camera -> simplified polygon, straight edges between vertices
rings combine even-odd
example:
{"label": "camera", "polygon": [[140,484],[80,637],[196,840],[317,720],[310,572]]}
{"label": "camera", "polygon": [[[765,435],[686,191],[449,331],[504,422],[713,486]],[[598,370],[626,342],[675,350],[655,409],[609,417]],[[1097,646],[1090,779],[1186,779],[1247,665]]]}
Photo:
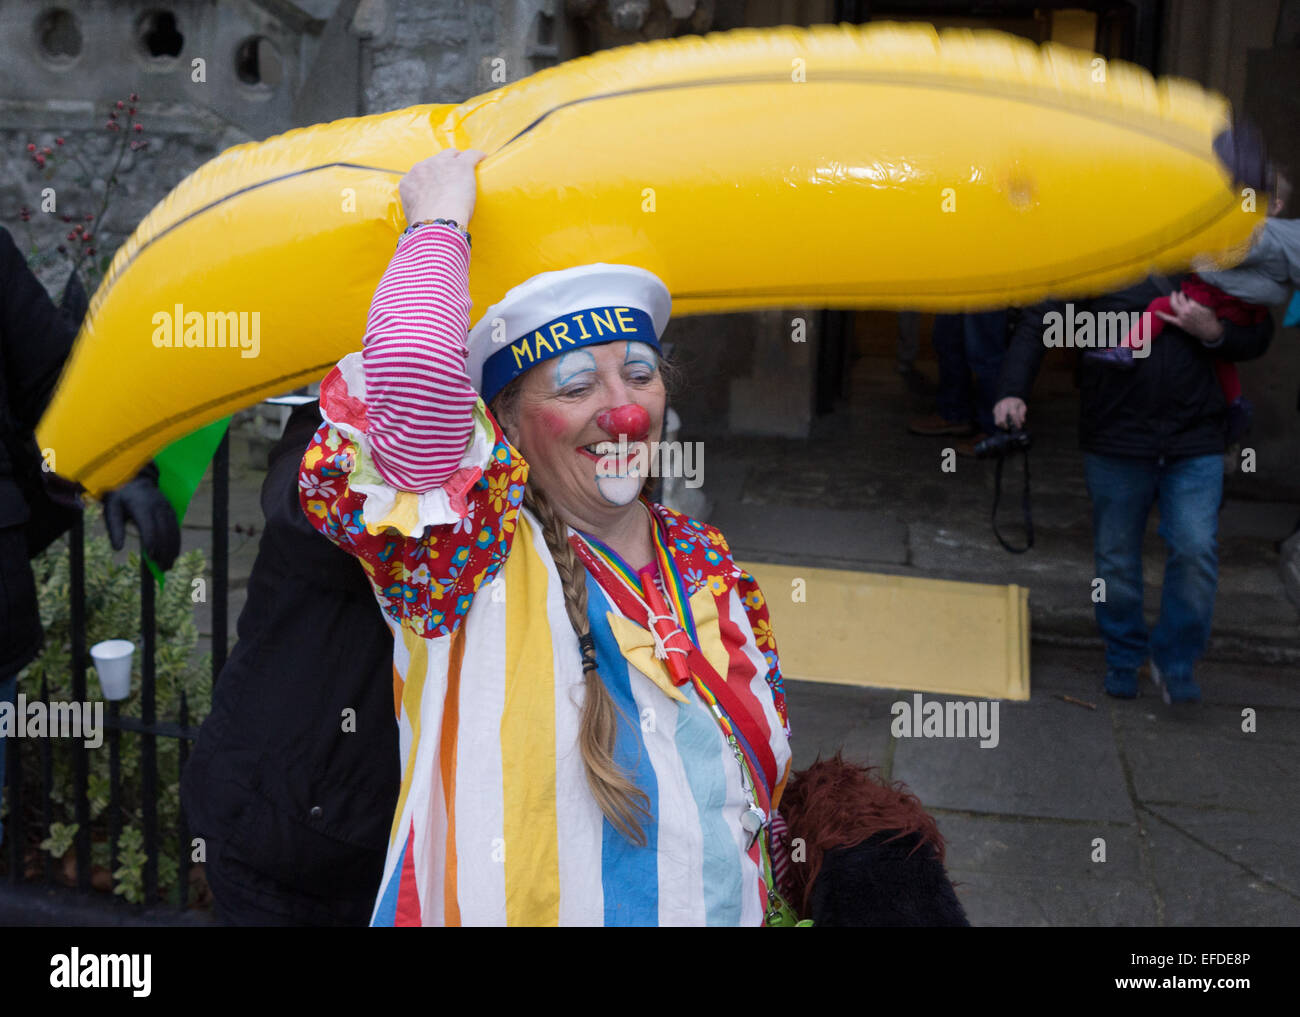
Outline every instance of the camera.
{"label": "camera", "polygon": [[974,453],[980,459],[1001,458],[1015,451],[1028,451],[1032,444],[1032,435],[1027,431],[1020,428],[996,433],[975,444]]}

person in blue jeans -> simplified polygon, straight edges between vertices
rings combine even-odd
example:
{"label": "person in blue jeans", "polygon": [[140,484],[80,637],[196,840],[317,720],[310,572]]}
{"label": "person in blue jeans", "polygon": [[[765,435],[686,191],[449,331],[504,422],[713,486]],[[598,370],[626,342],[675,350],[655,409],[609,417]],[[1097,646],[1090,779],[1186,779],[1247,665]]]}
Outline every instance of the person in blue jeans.
{"label": "person in blue jeans", "polygon": [[[932,341],[938,362],[939,375],[935,414],[909,421],[909,430],[914,434],[971,436],[968,441],[956,444],[959,454],[973,455],[973,445],[994,432],[993,413],[1002,364],[1007,346],[1008,314],[1005,310],[988,312],[936,315],[932,332]],[[972,391],[972,374],[974,378],[974,395]]]}
{"label": "person in blue jeans", "polygon": [[[1149,660],[1152,675],[1167,703],[1197,703],[1202,695],[1193,671],[1208,644],[1217,589],[1218,515],[1223,494],[1226,406],[1215,372],[1216,359],[1239,361],[1263,355],[1272,339],[1272,318],[1249,326],[1218,320],[1213,311],[1179,293],[1178,281],[1152,277],[1137,285],[1083,305],[1084,313],[1141,311],[1162,294],[1171,295],[1163,348],[1158,344],[1128,372],[1110,371],[1083,358],[1080,363],[1080,444],[1084,452],[1087,487],[1092,502],[1095,574],[1080,590],[1092,590],[1097,624],[1106,646],[1105,692],[1120,699],[1138,696],[1138,669]],[[1043,337],[1049,313],[1064,314],[1064,303],[1048,301],[1026,310],[1015,328],[1003,367],[994,415],[998,427],[1024,427],[1027,415],[1026,400],[1045,351]],[[1142,544],[1151,508],[1159,508],[1159,533],[1168,550],[1158,620],[1149,631],[1143,614]]]}
{"label": "person in blue jeans", "polygon": [[[1096,602],[1095,617],[1107,647],[1107,691],[1124,698],[1136,693],[1136,670],[1150,658],[1157,683],[1163,679],[1166,695],[1186,702],[1200,697],[1191,673],[1208,644],[1217,586],[1217,541],[1218,515],[1223,489],[1223,462],[1221,454],[1196,455],[1155,461],[1085,453],[1085,477],[1093,508],[1094,546],[1097,577],[1105,581],[1105,599]],[[1153,505],[1159,507],[1159,534],[1168,548],[1158,622],[1149,633],[1144,620],[1142,550],[1146,521]]]}

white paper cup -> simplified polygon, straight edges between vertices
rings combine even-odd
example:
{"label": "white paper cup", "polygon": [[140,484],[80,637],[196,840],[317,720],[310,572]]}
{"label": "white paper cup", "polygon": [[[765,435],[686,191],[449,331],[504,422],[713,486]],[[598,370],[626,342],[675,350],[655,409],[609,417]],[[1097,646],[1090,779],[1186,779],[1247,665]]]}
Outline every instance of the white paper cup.
{"label": "white paper cup", "polygon": [[105,699],[116,701],[129,698],[130,690],[134,645],[131,641],[120,639],[112,639],[95,644],[90,651],[93,658]]}

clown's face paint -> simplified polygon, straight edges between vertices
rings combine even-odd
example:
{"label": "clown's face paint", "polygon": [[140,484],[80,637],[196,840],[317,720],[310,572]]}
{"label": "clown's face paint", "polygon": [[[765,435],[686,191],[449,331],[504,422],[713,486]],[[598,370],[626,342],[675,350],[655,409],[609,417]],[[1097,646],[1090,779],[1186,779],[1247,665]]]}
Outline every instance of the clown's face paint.
{"label": "clown's face paint", "polygon": [[665,393],[654,348],[641,342],[618,342],[580,348],[538,365],[525,375],[511,438],[532,466],[532,479],[571,518],[595,526],[634,503],[650,470],[650,443],[660,440],[665,410]]}

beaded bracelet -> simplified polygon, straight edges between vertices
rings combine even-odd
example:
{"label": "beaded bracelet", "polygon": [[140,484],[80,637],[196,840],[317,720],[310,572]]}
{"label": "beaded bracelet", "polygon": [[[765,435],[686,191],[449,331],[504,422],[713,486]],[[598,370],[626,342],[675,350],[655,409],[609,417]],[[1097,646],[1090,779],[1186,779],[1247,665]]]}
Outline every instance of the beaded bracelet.
{"label": "beaded bracelet", "polygon": [[467,245],[472,246],[472,241],[469,232],[455,220],[443,218],[421,220],[408,225],[399,238],[399,243],[406,236],[424,225],[437,224],[443,224],[451,226],[465,238]]}

